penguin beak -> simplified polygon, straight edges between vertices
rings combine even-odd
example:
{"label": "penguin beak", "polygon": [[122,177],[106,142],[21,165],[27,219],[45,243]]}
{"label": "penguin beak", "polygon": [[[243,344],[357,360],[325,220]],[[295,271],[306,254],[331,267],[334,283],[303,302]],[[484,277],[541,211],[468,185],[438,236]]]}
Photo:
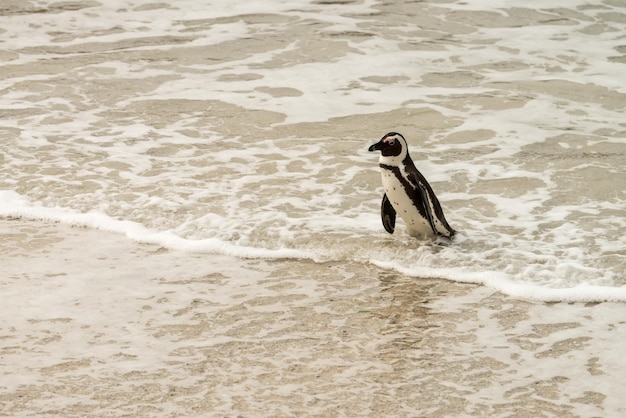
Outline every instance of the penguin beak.
{"label": "penguin beak", "polygon": [[368,150],[370,152],[382,150],[384,148],[384,144],[382,140],[377,143],[370,146]]}

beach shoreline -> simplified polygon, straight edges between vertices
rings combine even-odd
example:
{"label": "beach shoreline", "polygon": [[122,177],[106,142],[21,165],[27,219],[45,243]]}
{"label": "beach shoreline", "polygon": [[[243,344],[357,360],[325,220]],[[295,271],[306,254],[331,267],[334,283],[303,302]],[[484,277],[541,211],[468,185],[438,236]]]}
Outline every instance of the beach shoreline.
{"label": "beach shoreline", "polygon": [[621,303],[542,303],[512,299],[483,286],[432,279],[418,279],[356,263],[316,263],[299,260],[245,260],[220,255],[185,253],[135,243],[120,235],[59,224],[21,219],[1,219],[0,225],[4,272],[0,284],[5,303],[2,313],[0,413],[6,416],[58,415],[62,416],[370,416],[381,414],[389,416],[619,416],[625,412],[620,398],[619,375],[625,364],[619,346],[624,337]]}
{"label": "beach shoreline", "polygon": [[[620,2],[580,0],[556,7],[537,0],[514,5],[496,1],[428,2],[322,1],[120,2],[3,2],[0,23],[0,75],[0,300],[0,416],[124,417],[160,416],[347,416],[626,417],[623,400],[626,282],[626,208],[624,41],[626,9]],[[378,157],[367,149],[389,131],[404,134],[417,169],[427,178],[457,236],[448,244],[411,238],[402,219],[391,236],[380,225],[382,189]]]}

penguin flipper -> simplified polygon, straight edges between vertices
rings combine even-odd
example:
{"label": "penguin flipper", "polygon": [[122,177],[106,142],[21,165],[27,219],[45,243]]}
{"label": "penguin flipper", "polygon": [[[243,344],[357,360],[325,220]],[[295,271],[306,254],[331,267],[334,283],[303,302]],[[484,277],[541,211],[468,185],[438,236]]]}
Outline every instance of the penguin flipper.
{"label": "penguin flipper", "polygon": [[421,199],[423,206],[424,211],[423,215],[429,223],[434,234],[439,234],[436,228],[429,198],[429,194],[427,189],[422,182],[418,182],[417,191]]}
{"label": "penguin flipper", "polygon": [[438,200],[432,189],[428,183],[420,183],[418,185],[418,190],[423,202],[427,220],[428,220],[432,230],[435,235],[447,238],[452,239],[456,231],[455,231],[448,225]]}
{"label": "penguin flipper", "polygon": [[396,212],[388,198],[386,194],[384,194],[382,199],[381,208],[381,217],[383,225],[385,229],[388,233],[393,234],[395,227],[396,216]]}
{"label": "penguin flipper", "polygon": [[411,164],[406,167],[409,182],[413,185],[422,201],[424,213],[419,207],[420,212],[428,221],[434,234],[445,238],[452,239],[456,231],[452,228],[448,224],[438,199],[429,183],[414,165],[411,160]]}

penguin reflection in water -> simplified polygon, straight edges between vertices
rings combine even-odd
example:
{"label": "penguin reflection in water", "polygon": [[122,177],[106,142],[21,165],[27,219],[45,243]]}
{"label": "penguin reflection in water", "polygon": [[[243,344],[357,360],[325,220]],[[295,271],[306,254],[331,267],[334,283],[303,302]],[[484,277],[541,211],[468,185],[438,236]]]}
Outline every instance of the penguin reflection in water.
{"label": "penguin reflection in water", "polygon": [[381,214],[383,226],[388,233],[393,233],[395,228],[396,212],[404,220],[409,234],[415,237],[444,237],[450,239],[454,236],[455,230],[451,228],[446,220],[438,199],[424,176],[418,171],[409,155],[407,142],[401,134],[394,132],[389,132],[379,142],[369,147],[369,151],[381,151],[379,162],[385,194],[383,196],[381,207]]}

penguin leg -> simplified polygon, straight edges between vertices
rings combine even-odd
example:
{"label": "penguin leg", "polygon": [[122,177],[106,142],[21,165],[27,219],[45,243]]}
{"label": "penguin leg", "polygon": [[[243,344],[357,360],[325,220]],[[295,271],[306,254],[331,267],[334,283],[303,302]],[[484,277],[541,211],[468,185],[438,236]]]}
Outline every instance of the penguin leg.
{"label": "penguin leg", "polygon": [[382,198],[381,209],[381,217],[383,225],[385,229],[388,233],[393,234],[395,227],[396,216],[396,212],[388,198],[385,193]]}

